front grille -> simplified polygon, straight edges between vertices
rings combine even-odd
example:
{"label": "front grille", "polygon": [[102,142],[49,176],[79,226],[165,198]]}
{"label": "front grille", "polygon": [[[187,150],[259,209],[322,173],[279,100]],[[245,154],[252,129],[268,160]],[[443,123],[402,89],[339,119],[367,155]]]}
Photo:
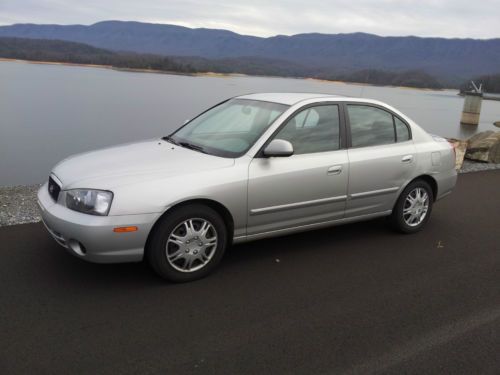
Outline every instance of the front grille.
{"label": "front grille", "polygon": [[57,202],[59,194],[61,190],[61,188],[55,181],[52,177],[49,177],[48,186],[48,191],[53,200]]}

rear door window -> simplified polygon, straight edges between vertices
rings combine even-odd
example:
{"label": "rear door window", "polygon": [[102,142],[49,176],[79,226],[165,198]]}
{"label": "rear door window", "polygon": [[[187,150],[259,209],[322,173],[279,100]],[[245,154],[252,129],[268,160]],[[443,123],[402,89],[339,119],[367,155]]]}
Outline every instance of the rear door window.
{"label": "rear door window", "polygon": [[394,116],[395,125],[396,133],[396,138],[397,142],[402,142],[410,140],[411,138],[408,126],[401,120],[398,117]]}
{"label": "rear door window", "polygon": [[363,147],[390,144],[397,142],[403,142],[411,139],[409,128],[402,120],[387,111],[373,106],[357,104],[349,104],[347,106],[351,135],[351,147]]}

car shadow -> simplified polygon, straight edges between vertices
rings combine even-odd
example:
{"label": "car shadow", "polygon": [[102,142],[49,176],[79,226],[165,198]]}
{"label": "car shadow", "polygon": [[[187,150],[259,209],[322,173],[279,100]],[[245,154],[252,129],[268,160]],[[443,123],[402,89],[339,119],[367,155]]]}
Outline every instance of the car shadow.
{"label": "car shadow", "polygon": [[363,222],[340,225],[293,234],[269,238],[236,245],[230,248],[226,257],[226,262],[236,262],[257,259],[263,256],[271,256],[306,251],[312,248],[323,249],[335,249],[340,250],[349,248],[349,242],[358,237],[362,232],[363,236],[378,238],[393,235],[395,232],[391,230],[385,218],[372,220]]}
{"label": "car shadow", "polygon": [[[255,266],[282,257],[294,255],[301,256],[303,252],[315,251],[319,257],[324,252],[335,252],[339,254],[350,251],[353,240],[359,239],[361,233],[364,239],[374,240],[386,237],[398,236],[388,227],[386,220],[382,218],[364,222],[349,224],[304,232],[296,234],[259,240],[235,245],[228,249],[217,271],[208,278],[221,277],[226,272],[237,272],[240,267],[248,267],[250,263]],[[83,283],[87,286],[118,285],[122,287],[128,284],[136,286],[167,285],[175,285],[165,281],[156,275],[145,261],[139,263],[101,264],[85,262],[73,256],[56,244],[47,234],[45,243],[44,268],[55,278],[76,283]]]}

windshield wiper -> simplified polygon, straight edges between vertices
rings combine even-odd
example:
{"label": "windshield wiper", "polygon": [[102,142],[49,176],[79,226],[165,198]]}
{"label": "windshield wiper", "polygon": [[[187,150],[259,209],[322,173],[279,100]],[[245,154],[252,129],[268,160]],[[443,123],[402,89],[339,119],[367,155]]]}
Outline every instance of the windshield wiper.
{"label": "windshield wiper", "polygon": [[179,142],[178,144],[186,148],[197,151],[204,153],[207,153],[204,149],[203,147],[189,143],[190,142]]}
{"label": "windshield wiper", "polygon": [[170,135],[163,137],[162,139],[171,143],[175,145],[179,145],[179,143],[173,139]]}
{"label": "windshield wiper", "polygon": [[204,149],[203,147],[189,143],[184,141],[180,142],[175,140],[170,136],[166,136],[162,138],[162,139],[167,141],[175,145],[181,146],[189,149],[204,153],[207,153]]}

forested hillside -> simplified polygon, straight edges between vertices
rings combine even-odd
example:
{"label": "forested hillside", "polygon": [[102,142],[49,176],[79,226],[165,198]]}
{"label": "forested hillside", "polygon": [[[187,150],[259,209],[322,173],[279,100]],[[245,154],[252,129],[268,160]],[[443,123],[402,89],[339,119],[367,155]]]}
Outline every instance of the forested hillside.
{"label": "forested hillside", "polygon": [[[260,65],[263,60],[285,62],[293,65],[286,67],[292,71],[296,65],[306,67],[315,71],[347,75],[362,70],[372,70],[390,72],[425,72],[435,77],[446,85],[458,85],[468,78],[497,72],[500,68],[500,39],[480,40],[468,39],[425,38],[412,36],[396,37],[384,37],[363,33],[339,34],[323,34],[315,33],[287,36],[281,35],[265,38],[238,34],[227,30],[205,29],[194,29],[173,25],[141,23],[137,22],[105,21],[90,25],[49,25],[19,24],[0,27],[0,36],[28,38],[54,39],[78,42],[115,51],[126,51],[167,56],[196,56],[212,60],[249,58],[258,59]],[[254,70],[259,67],[252,63]]]}

